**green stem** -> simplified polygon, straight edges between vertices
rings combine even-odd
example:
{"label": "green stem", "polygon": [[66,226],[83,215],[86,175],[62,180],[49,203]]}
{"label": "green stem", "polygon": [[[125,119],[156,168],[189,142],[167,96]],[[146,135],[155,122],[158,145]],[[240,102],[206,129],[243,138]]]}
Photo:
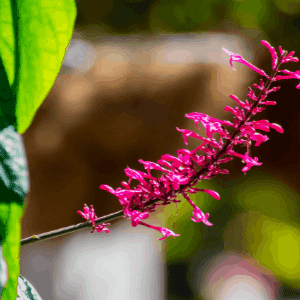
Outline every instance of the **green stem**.
{"label": "green stem", "polygon": [[[19,86],[19,82],[20,60],[20,43],[19,39],[20,37],[20,33],[19,18],[20,20],[19,11],[19,5],[18,0],[11,0],[12,8],[11,6],[12,11],[12,15],[14,32],[14,45],[13,49],[14,53],[14,78],[12,86],[13,96],[13,102],[15,105],[15,111],[16,109],[17,98]],[[13,120],[14,124],[13,124],[16,129],[17,128],[16,119]]]}

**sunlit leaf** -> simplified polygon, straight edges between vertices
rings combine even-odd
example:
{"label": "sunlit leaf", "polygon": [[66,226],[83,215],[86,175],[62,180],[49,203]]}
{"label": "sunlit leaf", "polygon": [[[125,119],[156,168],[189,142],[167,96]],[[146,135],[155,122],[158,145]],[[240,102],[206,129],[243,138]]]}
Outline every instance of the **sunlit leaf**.
{"label": "sunlit leaf", "polygon": [[20,266],[19,262],[20,250],[21,226],[21,219],[24,199],[29,187],[29,178],[27,170],[27,163],[21,135],[16,132],[13,126],[9,126],[0,132],[0,239],[2,246],[4,256],[8,270],[8,275],[7,284],[2,292],[1,300],[7,300],[16,299],[17,285],[18,281],[17,281],[20,271]]}
{"label": "sunlit leaf", "polygon": [[[49,92],[60,69],[63,58],[65,54],[65,50],[71,38],[76,14],[75,0],[1,0],[0,7],[1,11],[0,16],[0,55],[8,80],[13,92],[13,97],[10,103],[10,111],[8,112],[12,119],[16,116],[16,122],[17,130],[20,134],[24,133],[31,123],[34,116],[37,110]],[[0,98],[3,98],[3,92],[0,88]]]}

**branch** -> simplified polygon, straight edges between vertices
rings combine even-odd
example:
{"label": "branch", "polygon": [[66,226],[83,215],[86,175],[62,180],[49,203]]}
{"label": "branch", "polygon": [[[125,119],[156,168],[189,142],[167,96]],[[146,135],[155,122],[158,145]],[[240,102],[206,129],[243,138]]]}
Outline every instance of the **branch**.
{"label": "branch", "polygon": [[[86,222],[80,223],[56,230],[51,231],[37,235],[34,235],[30,237],[22,239],[20,242],[22,246],[33,243],[38,241],[45,240],[53,238],[71,233],[87,228],[91,227],[93,228],[91,223],[92,222],[88,221]],[[95,224],[99,224],[117,219],[123,216],[124,214],[123,210],[116,212],[106,216],[100,217],[95,220]]]}

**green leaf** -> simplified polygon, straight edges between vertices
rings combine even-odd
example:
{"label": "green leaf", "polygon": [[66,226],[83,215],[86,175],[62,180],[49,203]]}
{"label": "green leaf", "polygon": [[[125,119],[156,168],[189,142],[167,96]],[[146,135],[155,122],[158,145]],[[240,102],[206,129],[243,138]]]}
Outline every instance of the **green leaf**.
{"label": "green leaf", "polygon": [[[9,300],[16,299],[17,295],[17,281],[20,271],[19,259],[20,253],[21,224],[22,210],[25,196],[28,191],[29,183],[26,158],[21,136],[16,132],[13,126],[9,126],[0,132],[0,241],[3,248],[3,252],[7,266],[9,275],[7,283],[2,292],[1,296],[1,300]],[[0,273],[0,277],[4,274]]]}
{"label": "green leaf", "polygon": [[[17,130],[20,134],[24,133],[31,123],[37,110],[49,92],[61,67],[66,48],[72,35],[76,14],[76,6],[74,0],[1,0],[0,7],[0,55],[9,84],[13,93],[13,97],[10,103],[10,109],[6,114],[16,121]],[[0,89],[0,98],[4,97],[4,91]],[[1,63],[0,65],[0,78],[4,77],[1,72]],[[11,95],[6,95],[5,97],[11,97]]]}
{"label": "green leaf", "polygon": [[[17,295],[18,296],[17,300],[43,300],[35,289],[23,276],[19,276],[18,278]],[[0,295],[2,291],[7,282],[8,273],[7,266],[2,254],[1,243],[0,241]]]}
{"label": "green leaf", "polygon": [[[20,251],[21,226],[20,221],[21,221],[22,207],[21,203],[18,203],[16,197],[14,199],[10,197],[10,200],[16,200],[8,204],[0,203],[1,217],[1,227],[5,228],[5,237],[3,241],[3,252],[8,269],[8,275],[9,275],[7,284],[2,292],[1,299],[6,300],[16,299],[17,295],[17,279],[20,273],[20,265],[19,261]],[[3,226],[3,221],[5,222]]]}
{"label": "green leaf", "polygon": [[43,300],[35,289],[24,277],[20,276],[18,279],[18,287],[17,292],[18,296],[17,300]]}
{"label": "green leaf", "polygon": [[11,87],[10,86],[6,72],[4,68],[3,61],[1,57],[0,55],[0,58],[0,94],[1,101],[0,114],[0,130],[4,129],[8,124],[13,125],[16,121],[16,117],[14,113],[14,109],[13,92]]}

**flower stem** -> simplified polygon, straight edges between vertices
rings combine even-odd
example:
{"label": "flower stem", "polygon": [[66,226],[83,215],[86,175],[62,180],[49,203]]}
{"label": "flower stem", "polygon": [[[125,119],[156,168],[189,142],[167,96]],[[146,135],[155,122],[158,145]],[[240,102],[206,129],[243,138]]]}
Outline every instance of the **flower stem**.
{"label": "flower stem", "polygon": [[[34,235],[30,237],[22,239],[20,242],[21,246],[22,246],[33,243],[38,241],[45,240],[53,238],[71,233],[84,229],[91,227],[91,223],[92,222],[88,221],[86,222],[80,223],[66,227],[44,233],[38,235]],[[100,217],[95,220],[95,224],[99,224],[117,219],[123,216],[124,215],[123,210],[110,214],[102,217]]]}

